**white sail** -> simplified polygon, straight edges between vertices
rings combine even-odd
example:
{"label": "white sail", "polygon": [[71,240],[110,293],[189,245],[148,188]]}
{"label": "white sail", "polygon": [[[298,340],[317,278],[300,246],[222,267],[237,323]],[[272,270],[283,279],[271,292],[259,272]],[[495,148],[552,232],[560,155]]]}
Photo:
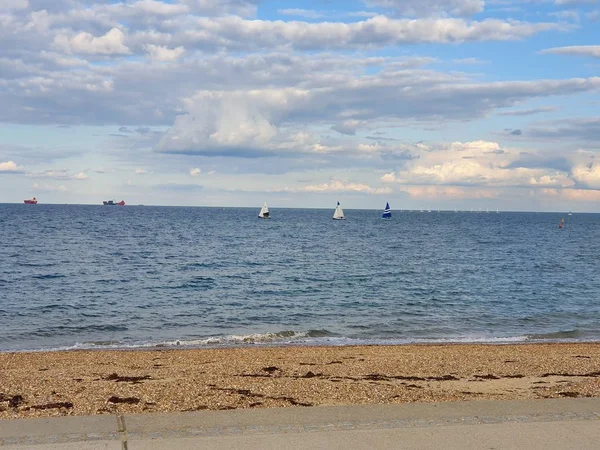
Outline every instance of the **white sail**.
{"label": "white sail", "polygon": [[261,218],[266,219],[270,218],[270,213],[266,202],[265,202],[259,213],[258,217]]}
{"label": "white sail", "polygon": [[341,220],[345,219],[344,214],[339,202],[338,201],[333,217],[334,220]]}

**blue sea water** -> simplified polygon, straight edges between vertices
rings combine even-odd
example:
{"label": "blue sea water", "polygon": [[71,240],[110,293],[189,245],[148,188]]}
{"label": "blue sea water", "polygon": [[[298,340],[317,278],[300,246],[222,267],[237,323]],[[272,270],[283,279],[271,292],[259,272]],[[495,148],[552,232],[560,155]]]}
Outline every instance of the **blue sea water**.
{"label": "blue sea water", "polygon": [[[28,205],[0,204],[0,351],[48,349],[163,346],[280,345],[436,342],[500,342],[562,340],[600,340],[600,215],[547,213],[393,212],[392,220],[380,220],[381,211],[345,210],[347,221],[331,221],[333,210],[271,209],[272,220],[257,219],[258,208],[116,207],[68,205]],[[557,229],[561,217],[567,219],[563,229]]]}

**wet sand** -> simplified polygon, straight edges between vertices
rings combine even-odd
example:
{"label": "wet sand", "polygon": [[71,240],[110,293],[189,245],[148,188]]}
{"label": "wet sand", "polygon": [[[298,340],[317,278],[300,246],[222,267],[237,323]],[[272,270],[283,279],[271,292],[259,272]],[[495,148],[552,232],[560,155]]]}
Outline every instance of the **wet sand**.
{"label": "wet sand", "polygon": [[162,349],[127,351],[82,351],[27,353],[0,353],[0,419],[43,416],[214,410],[266,407],[456,401],[486,399],[524,399],[578,397],[600,397],[600,343],[570,344],[462,345],[438,345],[246,348],[226,349]]}

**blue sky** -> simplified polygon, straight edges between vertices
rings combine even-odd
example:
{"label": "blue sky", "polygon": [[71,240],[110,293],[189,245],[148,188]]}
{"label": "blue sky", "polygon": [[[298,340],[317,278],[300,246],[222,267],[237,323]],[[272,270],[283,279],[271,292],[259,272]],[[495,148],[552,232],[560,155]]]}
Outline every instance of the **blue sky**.
{"label": "blue sky", "polygon": [[600,114],[600,2],[592,0],[364,0],[360,1],[160,0],[111,1],[93,0],[3,0],[0,9],[0,202],[19,202],[34,195],[43,203],[99,203],[106,199],[123,199],[130,204],[233,206],[258,206],[266,199],[272,207],[330,207],[340,200],[346,208],[381,208],[388,200],[393,208],[544,210],[600,211]]}

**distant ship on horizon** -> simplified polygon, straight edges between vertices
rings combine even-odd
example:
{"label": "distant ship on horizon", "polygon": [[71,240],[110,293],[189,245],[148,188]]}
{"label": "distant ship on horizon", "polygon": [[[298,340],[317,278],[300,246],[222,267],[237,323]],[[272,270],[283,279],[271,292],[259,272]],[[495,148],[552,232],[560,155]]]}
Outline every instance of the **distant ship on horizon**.
{"label": "distant ship on horizon", "polygon": [[108,201],[103,201],[103,204],[106,206],[117,206],[115,205],[121,206],[125,206],[125,204],[124,200],[119,201],[121,202],[116,202],[116,204],[114,200],[106,200]]}
{"label": "distant ship on horizon", "polygon": [[25,199],[24,202],[26,204],[37,204],[38,202],[36,198],[34,197],[31,199]]}

